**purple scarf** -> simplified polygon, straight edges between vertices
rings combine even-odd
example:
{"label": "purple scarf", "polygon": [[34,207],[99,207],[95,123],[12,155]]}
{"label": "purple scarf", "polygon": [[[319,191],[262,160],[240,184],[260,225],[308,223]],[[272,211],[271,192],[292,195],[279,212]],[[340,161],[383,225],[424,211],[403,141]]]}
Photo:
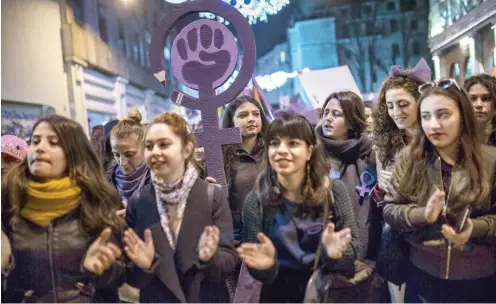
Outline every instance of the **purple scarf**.
{"label": "purple scarf", "polygon": [[129,175],[125,175],[122,171],[119,165],[115,171],[115,175],[116,187],[120,194],[123,200],[127,201],[134,193],[136,191],[140,189],[144,185],[146,178],[148,174],[148,169],[145,161],[143,161],[141,165],[132,173]]}

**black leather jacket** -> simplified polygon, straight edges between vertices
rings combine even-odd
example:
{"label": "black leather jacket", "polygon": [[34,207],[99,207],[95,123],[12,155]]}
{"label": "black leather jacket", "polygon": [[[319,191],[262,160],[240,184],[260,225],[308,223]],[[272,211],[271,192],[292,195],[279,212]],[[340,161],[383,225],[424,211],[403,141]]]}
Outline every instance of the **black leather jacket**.
{"label": "black leather jacket", "polygon": [[70,213],[55,220],[46,228],[40,227],[22,218],[17,217],[9,223],[3,223],[11,243],[15,265],[7,279],[5,292],[1,293],[4,301],[13,302],[21,301],[30,302],[101,302],[118,301],[117,288],[125,281],[125,264],[119,260],[114,263],[110,269],[100,276],[85,271],[82,267],[82,262],[88,248],[96,237],[91,237],[83,230],[79,218],[81,210],[77,209]]}

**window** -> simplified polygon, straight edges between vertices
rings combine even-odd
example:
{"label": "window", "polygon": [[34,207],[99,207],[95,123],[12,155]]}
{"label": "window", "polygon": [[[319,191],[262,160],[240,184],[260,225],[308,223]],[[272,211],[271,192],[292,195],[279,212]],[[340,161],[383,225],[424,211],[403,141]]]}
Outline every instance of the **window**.
{"label": "window", "polygon": [[412,52],[414,56],[419,56],[420,54],[420,46],[418,41],[413,41],[412,46]]}
{"label": "window", "polygon": [[366,29],[367,36],[368,35],[373,35],[374,33],[374,23],[372,22],[367,22]]}
{"label": "window", "polygon": [[395,43],[394,45],[393,43],[392,50],[392,61],[393,63],[397,61],[395,60],[400,56],[400,52],[399,45]]}
{"label": "window", "polygon": [[363,14],[366,15],[370,15],[372,11],[372,9],[371,5],[367,5],[367,4],[363,6]]}
{"label": "window", "polygon": [[351,59],[352,55],[351,51],[347,50],[345,51],[345,55],[347,59]]}
{"label": "window", "polygon": [[373,69],[373,64],[371,64],[372,70],[371,68],[372,83],[376,83],[377,81],[377,75],[375,69]]}
{"label": "window", "polygon": [[125,31],[125,26],[122,20],[119,17],[118,22],[118,47],[125,55],[127,50],[126,46]]}
{"label": "window", "polygon": [[417,30],[418,28],[418,21],[416,20],[412,20],[410,26],[411,30]]}
{"label": "window", "polygon": [[415,10],[416,8],[416,0],[405,0],[403,4],[404,10],[409,11]]}
{"label": "window", "polygon": [[373,46],[369,45],[368,47],[369,59],[370,61],[374,61],[375,59],[375,51]]}
{"label": "window", "polygon": [[395,33],[398,32],[398,25],[397,20],[393,19],[394,20],[390,20],[390,29],[391,33]]}
{"label": "window", "polygon": [[341,27],[342,31],[342,35],[345,39],[346,38],[350,36],[350,30],[349,25],[345,24]]}
{"label": "window", "polygon": [[286,53],[283,51],[281,51],[280,54],[280,61],[281,63],[285,63],[286,61]]}
{"label": "window", "polygon": [[460,82],[460,69],[458,63],[453,63],[450,68],[450,78],[451,78],[455,79],[459,84]]}
{"label": "window", "polygon": [[77,22],[84,23],[83,4],[83,0],[69,0],[68,5],[72,8],[73,12],[74,18]]}
{"label": "window", "polygon": [[395,2],[388,2],[387,5],[387,10],[390,11],[394,11],[396,9],[396,5]]}
{"label": "window", "polygon": [[98,23],[100,38],[106,43],[108,43],[108,32],[106,16],[106,12],[105,7],[102,2],[103,1],[99,1],[97,6],[98,12]]}
{"label": "window", "polygon": [[350,12],[348,8],[344,8],[340,10],[340,17],[345,18],[345,17],[349,17],[349,12]]}
{"label": "window", "polygon": [[141,46],[140,36],[138,32],[137,31],[134,35],[133,42],[133,60],[138,63],[142,62],[141,61],[140,45]]}
{"label": "window", "polygon": [[467,79],[472,76],[472,61],[470,56],[466,58],[465,63],[465,79]]}
{"label": "window", "polygon": [[152,38],[152,34],[147,30],[146,32],[145,30],[145,38],[146,46],[144,54],[145,59],[145,63],[147,67],[151,67],[149,55],[147,51],[149,50],[151,43]]}

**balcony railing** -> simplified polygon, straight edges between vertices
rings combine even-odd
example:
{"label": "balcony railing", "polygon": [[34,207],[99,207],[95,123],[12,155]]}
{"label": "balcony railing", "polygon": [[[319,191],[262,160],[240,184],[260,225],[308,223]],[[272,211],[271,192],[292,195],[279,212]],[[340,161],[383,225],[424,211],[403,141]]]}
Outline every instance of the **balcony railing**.
{"label": "balcony railing", "polygon": [[67,23],[62,25],[62,39],[64,55],[64,61],[77,63],[85,67],[89,66],[106,72],[113,75],[118,75],[140,86],[149,88],[160,94],[167,95],[167,90],[155,78],[150,70],[141,66],[134,62],[119,51],[111,47],[100,39],[97,34],[85,28],[74,22],[75,23]]}

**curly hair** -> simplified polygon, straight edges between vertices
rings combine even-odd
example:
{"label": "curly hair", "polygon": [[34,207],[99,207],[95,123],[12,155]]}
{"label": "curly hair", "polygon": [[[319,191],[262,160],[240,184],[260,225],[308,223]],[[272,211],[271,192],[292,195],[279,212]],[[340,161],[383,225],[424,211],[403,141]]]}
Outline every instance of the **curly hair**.
{"label": "curly hair", "polygon": [[420,96],[418,89],[419,85],[415,82],[407,77],[400,76],[398,77],[389,77],[383,82],[378,96],[378,100],[376,108],[372,115],[374,122],[374,129],[373,133],[379,153],[379,159],[385,167],[394,158],[395,154],[401,150],[405,146],[406,133],[404,130],[400,130],[388,113],[386,102],[386,94],[388,90],[396,88],[402,88],[412,95],[417,100]]}

